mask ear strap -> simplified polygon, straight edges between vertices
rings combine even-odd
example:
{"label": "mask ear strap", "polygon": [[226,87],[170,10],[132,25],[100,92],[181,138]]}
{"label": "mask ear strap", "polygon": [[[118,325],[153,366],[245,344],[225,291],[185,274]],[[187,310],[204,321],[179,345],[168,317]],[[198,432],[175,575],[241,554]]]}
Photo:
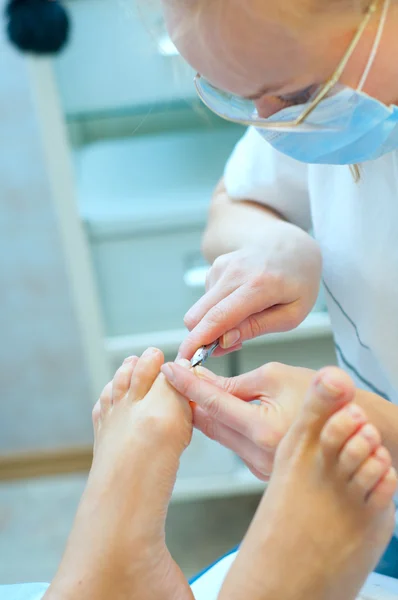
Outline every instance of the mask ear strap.
{"label": "mask ear strap", "polygon": [[384,29],[391,0],[385,0],[383,8],[381,13],[380,20],[374,43],[371,52],[367,65],[357,88],[357,91],[362,91],[374,62],[377,53],[379,48],[381,39]]}

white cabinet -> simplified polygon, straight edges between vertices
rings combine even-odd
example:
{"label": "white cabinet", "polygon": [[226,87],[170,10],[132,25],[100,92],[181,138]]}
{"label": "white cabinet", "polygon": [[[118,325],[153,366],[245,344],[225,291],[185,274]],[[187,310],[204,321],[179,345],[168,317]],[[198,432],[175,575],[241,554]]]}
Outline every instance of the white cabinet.
{"label": "white cabinet", "polygon": [[92,243],[93,262],[97,277],[98,287],[101,296],[104,315],[108,335],[116,336],[137,333],[154,332],[183,327],[183,316],[199,297],[198,293],[187,286],[184,281],[184,274],[188,270],[191,258],[199,253],[202,229],[186,227],[186,230],[169,231],[143,236],[131,236],[120,239],[104,239]]}
{"label": "white cabinet", "polygon": [[283,339],[283,335],[281,335],[280,341],[272,344],[253,345],[249,345],[240,352],[239,369],[241,373],[247,372],[257,368],[269,362],[278,362],[294,366],[304,367],[317,370],[325,366],[336,364],[336,355],[333,340],[331,334],[320,338],[314,337],[310,337],[306,339]]}
{"label": "white cabinet", "polygon": [[200,251],[202,234],[206,221],[211,194],[226,161],[241,132],[234,129],[223,128],[154,135],[92,144],[76,152],[75,161],[81,214],[88,234],[94,267],[108,336],[134,335],[183,328],[183,315],[204,292],[188,276],[197,265],[203,264]]}

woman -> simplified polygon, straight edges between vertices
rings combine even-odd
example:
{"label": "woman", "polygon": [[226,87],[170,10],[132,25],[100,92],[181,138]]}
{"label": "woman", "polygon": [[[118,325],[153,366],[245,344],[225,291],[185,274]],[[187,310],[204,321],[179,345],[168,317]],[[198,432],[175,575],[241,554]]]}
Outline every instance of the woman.
{"label": "woman", "polygon": [[[398,3],[394,0],[282,0],[276,3],[269,0],[190,0],[163,0],[169,32],[182,55],[199,73],[195,81],[201,99],[221,117],[250,126],[248,131],[235,150],[215,194],[204,242],[204,252],[213,265],[208,277],[207,294],[185,315],[190,334],[180,348],[180,355],[189,358],[197,347],[221,338],[224,349],[238,349],[244,340],[267,332],[288,330],[298,325],[314,306],[322,274],[340,363],[358,385],[357,402],[367,409],[370,419],[379,426],[397,465],[398,457],[398,409],[387,401],[398,404],[398,321],[396,308],[398,297],[398,252],[396,229],[398,218],[398,63],[394,60],[398,49]],[[274,449],[296,413],[311,373],[300,370],[288,370],[274,365],[227,384],[234,394],[244,400],[263,395],[271,405],[271,413],[233,401],[211,386],[199,385],[193,376],[173,366],[176,388],[189,391],[194,400],[206,407],[211,398],[211,414],[197,410],[197,426],[240,454],[258,476],[269,477]],[[306,232],[313,227],[316,243]],[[264,422],[272,440],[264,437]]]}
{"label": "woman", "polygon": [[[274,394],[291,380],[291,422],[297,417],[280,447],[275,463],[273,480],[219,597],[229,599],[247,597],[253,600],[271,598],[277,594],[285,598],[334,598],[353,600],[364,579],[377,560],[391,533],[390,501],[396,485],[396,476],[390,465],[391,457],[360,407],[352,402],[355,393],[349,381],[339,372],[325,370],[309,385],[309,372],[289,370],[278,374]],[[192,594],[164,545],[164,520],[180,453],[189,441],[191,419],[186,400],[172,392],[157,375],[162,361],[159,353],[151,352],[140,360],[128,360],[104,392],[94,415],[96,434],[94,464],[60,571],[46,593],[47,599],[100,598],[192,598]],[[211,383],[186,377],[186,368],[168,365],[163,371],[177,387],[183,387],[200,401],[212,390],[211,416],[232,417],[227,429],[239,446],[258,450],[249,428],[244,431],[248,413],[243,414],[239,400],[233,403],[230,410],[221,401],[235,399],[223,394]],[[45,590],[2,588],[0,598],[40,598]],[[243,386],[247,399],[255,397],[258,372],[229,385]],[[258,437],[272,433],[273,441],[269,443],[271,461],[278,436],[267,423],[257,429]],[[296,251],[306,247],[316,254],[315,247],[293,227],[288,231],[297,236]],[[219,576],[203,593],[204,598],[216,598],[221,584]],[[298,383],[305,380],[310,390],[303,408]],[[280,263],[276,263],[271,280],[275,287],[281,280]],[[180,19],[176,3],[169,15],[170,26]],[[315,256],[307,265],[316,271],[319,260]],[[276,227],[275,248],[284,240],[285,232],[279,238]],[[292,516],[290,500],[293,494],[297,502]],[[326,520],[329,524],[329,536],[320,527]],[[253,212],[253,237],[259,216]],[[234,437],[233,427],[241,427],[240,438]],[[276,294],[271,305],[276,306],[283,299]],[[285,304],[295,304],[286,291]],[[199,3],[184,3],[184,10]],[[213,11],[218,2],[212,0],[210,7]],[[224,345],[237,346],[226,338]],[[282,251],[273,254],[279,262]],[[261,381],[262,388],[267,389],[267,381]],[[259,443],[262,460],[264,448]],[[234,420],[238,411],[242,419]],[[242,298],[248,299],[247,289]]]}

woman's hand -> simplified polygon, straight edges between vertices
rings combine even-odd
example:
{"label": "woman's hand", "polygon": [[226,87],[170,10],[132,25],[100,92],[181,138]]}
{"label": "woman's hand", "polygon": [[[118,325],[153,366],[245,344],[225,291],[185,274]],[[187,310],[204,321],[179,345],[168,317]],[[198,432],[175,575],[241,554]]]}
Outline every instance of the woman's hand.
{"label": "woman's hand", "polygon": [[313,370],[288,366],[277,363],[270,363],[251,372],[231,379],[220,377],[203,368],[188,370],[174,363],[169,363],[161,369],[169,382],[179,392],[194,403],[194,425],[208,437],[219,442],[239,455],[253,473],[260,479],[267,481],[271,475],[275,453],[279,443],[293,422],[303,402],[315,372]]}
{"label": "woman's hand", "polygon": [[180,347],[179,356],[190,359],[198,348],[221,338],[221,349],[218,354],[238,349],[244,341],[266,333],[285,331],[292,329],[299,325],[312,309],[318,295],[321,275],[321,255],[318,245],[309,235],[299,228],[282,220],[273,220],[269,227],[264,228],[264,242],[226,254],[216,259],[208,274],[206,286],[207,292],[189,311],[185,317],[185,323],[190,333]]}

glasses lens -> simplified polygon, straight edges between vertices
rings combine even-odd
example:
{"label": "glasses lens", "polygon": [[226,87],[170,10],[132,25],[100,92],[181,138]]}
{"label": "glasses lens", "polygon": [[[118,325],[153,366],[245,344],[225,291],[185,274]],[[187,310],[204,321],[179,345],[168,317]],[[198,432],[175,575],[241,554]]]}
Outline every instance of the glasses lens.
{"label": "glasses lens", "polygon": [[258,115],[254,103],[250,101],[240,97],[216,88],[209,83],[208,81],[201,77],[197,77],[195,81],[196,86],[199,96],[208,108],[220,116],[229,120],[238,121],[245,121]]}
{"label": "glasses lens", "polygon": [[307,117],[300,123],[300,117],[310,108],[321,91],[321,87],[315,90],[310,100],[304,104],[287,107],[268,118],[263,118],[259,116],[257,108],[254,102],[217,89],[202,77],[198,77],[195,81],[199,96],[209,109],[221,117],[230,121],[243,124],[248,126],[252,125],[261,129],[276,130],[282,132],[299,132],[339,131],[349,124],[352,112],[353,104],[349,97],[355,92],[350,90],[346,103],[341,103],[338,98],[339,91],[348,89],[338,85],[310,111]]}

